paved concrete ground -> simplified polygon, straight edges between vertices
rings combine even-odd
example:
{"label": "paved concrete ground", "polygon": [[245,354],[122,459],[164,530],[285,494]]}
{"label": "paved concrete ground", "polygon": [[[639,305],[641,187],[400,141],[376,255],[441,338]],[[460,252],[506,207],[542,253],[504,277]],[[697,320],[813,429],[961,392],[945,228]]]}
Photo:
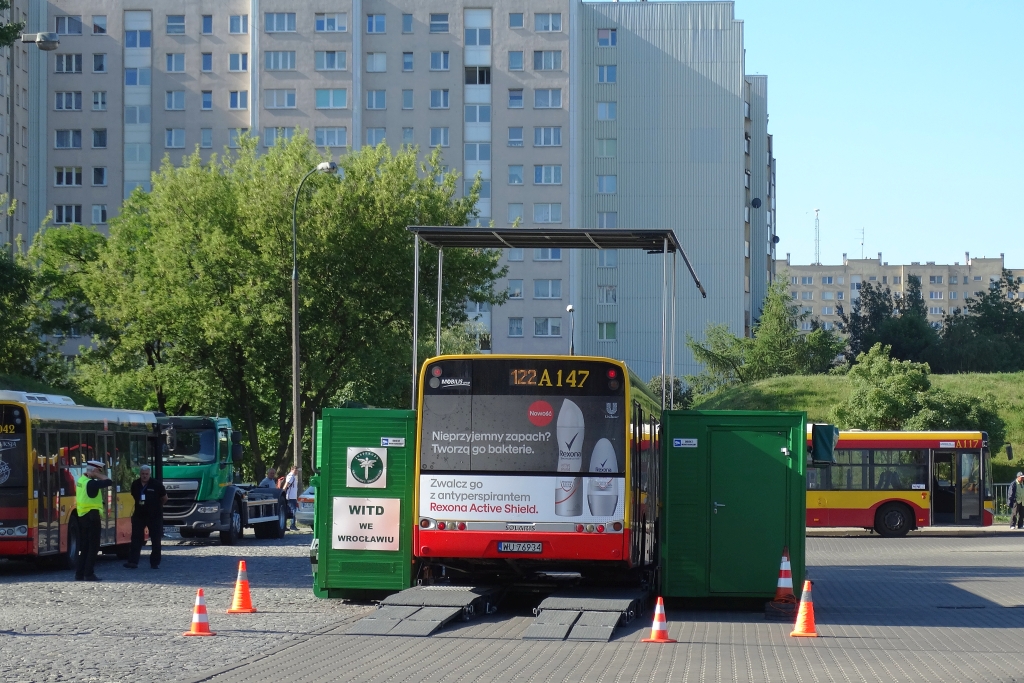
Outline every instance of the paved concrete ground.
{"label": "paved concrete ground", "polygon": [[[123,569],[121,560],[101,556],[96,571],[102,582],[74,582],[73,572],[12,562],[0,562],[0,681],[7,683],[18,681],[174,681],[247,660],[370,609],[316,598],[312,595],[308,547],[312,534],[289,532],[283,540],[255,540],[250,530],[238,545],[227,547],[212,541],[165,540],[162,567],[151,571],[145,548],[139,570]],[[251,615],[228,615],[239,559],[247,560],[252,599],[259,613]],[[189,628],[197,587],[205,588],[211,626],[220,635],[212,638],[182,638],[180,634]]]}
{"label": "paved concrete ground", "polygon": [[790,625],[765,622],[760,614],[737,612],[697,612],[669,608],[669,632],[678,644],[652,645],[640,643],[650,625],[637,622],[619,632],[610,644],[529,642],[517,639],[531,619],[525,614],[501,614],[451,628],[429,639],[346,636],[347,622],[317,635],[297,639],[270,655],[192,680],[219,683],[287,680],[291,683],[337,681],[855,681],[1024,681],[1024,539],[1005,537],[958,538],[917,536],[903,539],[861,538],[808,538],[808,559],[821,638],[812,639],[789,638]]}

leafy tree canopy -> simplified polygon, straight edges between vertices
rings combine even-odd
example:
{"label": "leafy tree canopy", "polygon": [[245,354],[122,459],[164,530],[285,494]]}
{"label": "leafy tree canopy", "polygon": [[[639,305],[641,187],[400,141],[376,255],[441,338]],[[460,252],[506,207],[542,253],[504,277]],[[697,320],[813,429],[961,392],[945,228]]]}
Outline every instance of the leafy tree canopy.
{"label": "leafy tree canopy", "polygon": [[939,341],[939,333],[932,328],[927,318],[927,309],[922,294],[920,276],[908,275],[906,279],[905,295],[899,296],[886,286],[869,282],[863,284],[858,297],[853,300],[851,309],[847,312],[842,305],[837,307],[841,330],[848,335],[847,358],[851,361],[877,344],[890,347],[895,358],[924,362]]}

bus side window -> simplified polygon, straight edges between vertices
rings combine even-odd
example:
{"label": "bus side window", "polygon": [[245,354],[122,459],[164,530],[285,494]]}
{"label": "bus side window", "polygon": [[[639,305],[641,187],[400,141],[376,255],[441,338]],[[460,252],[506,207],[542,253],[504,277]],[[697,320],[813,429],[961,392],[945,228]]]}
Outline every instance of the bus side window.
{"label": "bus side window", "polygon": [[79,456],[78,441],[79,437],[78,433],[74,432],[62,431],[60,434],[60,446],[62,454],[62,458],[68,467],[80,467],[84,462]]}

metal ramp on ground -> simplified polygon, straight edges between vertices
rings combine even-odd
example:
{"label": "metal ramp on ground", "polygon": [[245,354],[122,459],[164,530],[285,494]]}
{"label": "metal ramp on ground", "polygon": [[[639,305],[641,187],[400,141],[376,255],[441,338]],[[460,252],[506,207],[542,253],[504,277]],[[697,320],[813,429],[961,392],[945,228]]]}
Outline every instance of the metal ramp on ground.
{"label": "metal ramp on ground", "polygon": [[536,617],[521,637],[525,640],[565,640],[606,642],[610,640],[616,627],[627,624],[643,613],[647,597],[646,592],[638,591],[585,591],[557,593],[545,599],[534,611]]}
{"label": "metal ramp on ground", "polygon": [[405,590],[387,597],[380,604],[379,609],[353,624],[345,633],[353,635],[429,636],[448,623],[460,617],[467,621],[475,615],[484,615],[494,611],[498,590],[493,588],[464,586],[421,586]]}

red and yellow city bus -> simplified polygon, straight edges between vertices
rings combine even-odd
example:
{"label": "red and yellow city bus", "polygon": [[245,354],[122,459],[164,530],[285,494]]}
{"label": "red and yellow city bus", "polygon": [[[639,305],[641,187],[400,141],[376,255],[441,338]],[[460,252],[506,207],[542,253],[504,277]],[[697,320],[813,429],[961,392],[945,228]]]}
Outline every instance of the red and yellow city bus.
{"label": "red and yellow city bus", "polygon": [[829,466],[807,468],[807,527],[861,527],[874,530],[884,536],[901,536],[913,529],[928,526],[987,526],[993,524],[994,504],[991,462],[986,433],[977,431],[885,432],[842,430],[835,448],[835,462]]}
{"label": "red and yellow city bus", "polygon": [[436,357],[423,364],[420,377],[415,495],[417,518],[413,545],[423,579],[438,575],[519,579],[542,573],[646,579],[657,563],[657,540],[660,406],[646,386],[619,361],[596,357],[557,356],[472,355]]}
{"label": "red and yellow city bus", "polygon": [[133,506],[129,488],[142,464],[154,466],[159,434],[155,415],[147,412],[78,406],[65,397],[0,390],[0,557],[25,559],[51,557],[68,566],[73,566],[77,549],[76,481],[83,474],[87,459],[105,462],[106,476],[114,481],[114,487],[103,489],[105,506],[102,512],[101,548],[123,550],[130,542],[131,531],[130,516]]}

